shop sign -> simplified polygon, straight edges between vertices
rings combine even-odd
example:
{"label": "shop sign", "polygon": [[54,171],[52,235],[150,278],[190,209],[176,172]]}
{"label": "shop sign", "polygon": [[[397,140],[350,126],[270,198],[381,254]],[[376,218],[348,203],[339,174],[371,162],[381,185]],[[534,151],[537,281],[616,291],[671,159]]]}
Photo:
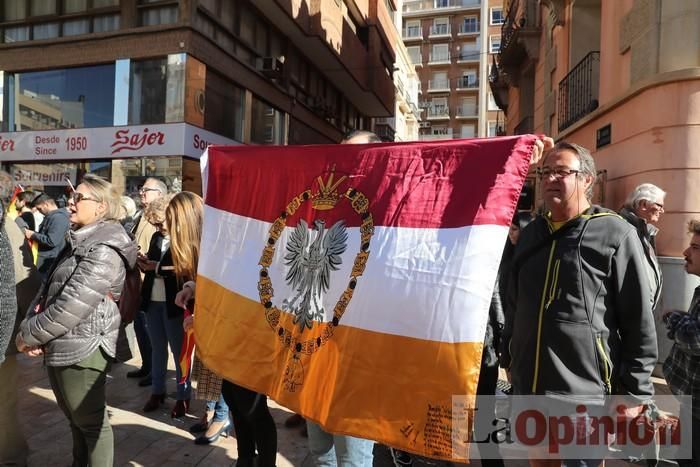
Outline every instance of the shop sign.
{"label": "shop sign", "polygon": [[51,186],[66,186],[66,177],[75,183],[76,181],[76,166],[73,164],[48,164],[44,165],[34,164],[13,164],[10,170],[13,178],[16,184],[25,187],[31,187],[33,188]]}
{"label": "shop sign", "polygon": [[221,144],[225,145],[240,144],[235,141],[211,132],[183,123],[147,125],[57,130],[31,131],[0,133],[0,161],[41,161],[87,159],[111,159],[148,156],[184,156],[199,158],[208,144]]}

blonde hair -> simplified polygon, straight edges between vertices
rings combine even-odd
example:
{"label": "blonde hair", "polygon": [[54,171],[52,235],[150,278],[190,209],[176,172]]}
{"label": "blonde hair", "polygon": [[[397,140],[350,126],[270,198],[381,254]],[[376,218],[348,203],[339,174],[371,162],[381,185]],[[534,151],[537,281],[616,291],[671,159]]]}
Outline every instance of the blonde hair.
{"label": "blonde hair", "polygon": [[150,224],[155,225],[159,224],[164,225],[165,221],[165,213],[169,203],[172,197],[168,195],[164,195],[148,204],[144,211],[144,217]]}
{"label": "blonde hair", "polygon": [[175,195],[169,203],[165,213],[165,223],[171,239],[170,246],[175,272],[179,280],[186,281],[196,279],[203,219],[203,199],[195,193],[184,191]]}
{"label": "blonde hair", "polygon": [[103,178],[92,174],[85,174],[80,184],[85,185],[94,197],[100,202],[105,203],[106,209],[101,219],[109,221],[117,221],[121,215],[121,197],[119,193],[110,182]]}

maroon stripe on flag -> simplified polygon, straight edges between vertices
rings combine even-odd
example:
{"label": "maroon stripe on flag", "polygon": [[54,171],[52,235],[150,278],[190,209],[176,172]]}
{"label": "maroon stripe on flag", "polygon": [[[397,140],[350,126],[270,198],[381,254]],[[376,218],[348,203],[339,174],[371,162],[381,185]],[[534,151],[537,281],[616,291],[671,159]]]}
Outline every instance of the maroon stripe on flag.
{"label": "maroon stripe on flag", "polygon": [[[445,228],[484,224],[509,226],[527,173],[535,136],[525,136],[424,143],[391,143],[360,145],[274,146],[210,146],[206,204],[218,209],[272,223],[293,199],[307,190],[317,194],[320,190],[317,178],[321,176],[325,185],[332,170],[336,181],[342,176],[347,177],[337,189],[341,194],[353,189],[367,197],[375,226],[388,226],[422,228]],[[351,206],[347,198],[342,197],[333,209],[317,210],[307,200],[286,223],[292,227],[302,215],[309,223],[315,219],[324,219],[327,226],[343,218],[348,226],[360,226],[360,216]]]}

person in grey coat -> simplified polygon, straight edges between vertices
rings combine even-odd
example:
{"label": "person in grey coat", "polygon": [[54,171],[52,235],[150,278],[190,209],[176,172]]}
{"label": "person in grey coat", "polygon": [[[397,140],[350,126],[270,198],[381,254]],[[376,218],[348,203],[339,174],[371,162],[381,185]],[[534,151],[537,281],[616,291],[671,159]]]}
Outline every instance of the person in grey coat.
{"label": "person in grey coat", "polygon": [[110,362],[114,357],[121,318],[116,302],[121,295],[127,269],[134,269],[138,247],[116,220],[119,215],[119,196],[110,183],[96,176],[86,175],[69,200],[70,220],[74,227],[69,233],[66,246],[56,259],[41,290],[20,326],[16,342],[18,350],[31,354],[44,353],[50,382],[59,406],[69,420],[73,437],[73,465],[101,467],[113,465],[114,445],[112,431],[106,409],[105,390],[106,377]]}

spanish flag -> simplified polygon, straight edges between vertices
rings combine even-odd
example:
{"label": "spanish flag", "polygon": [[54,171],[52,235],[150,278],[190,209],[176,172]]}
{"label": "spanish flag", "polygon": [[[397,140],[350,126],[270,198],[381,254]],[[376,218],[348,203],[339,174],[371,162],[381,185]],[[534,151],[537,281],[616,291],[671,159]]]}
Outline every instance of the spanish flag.
{"label": "spanish flag", "polygon": [[[489,307],[503,246],[529,165],[535,139],[533,135],[482,140],[452,140],[444,142],[322,146],[234,147],[210,146],[202,161],[205,214],[196,292],[195,331],[198,350],[205,365],[228,380],[266,395],[334,433],[366,438],[427,457],[450,459],[458,456],[465,433],[453,433],[454,422],[467,415],[477,384]],[[466,406],[455,405],[455,398],[466,397]]]}

